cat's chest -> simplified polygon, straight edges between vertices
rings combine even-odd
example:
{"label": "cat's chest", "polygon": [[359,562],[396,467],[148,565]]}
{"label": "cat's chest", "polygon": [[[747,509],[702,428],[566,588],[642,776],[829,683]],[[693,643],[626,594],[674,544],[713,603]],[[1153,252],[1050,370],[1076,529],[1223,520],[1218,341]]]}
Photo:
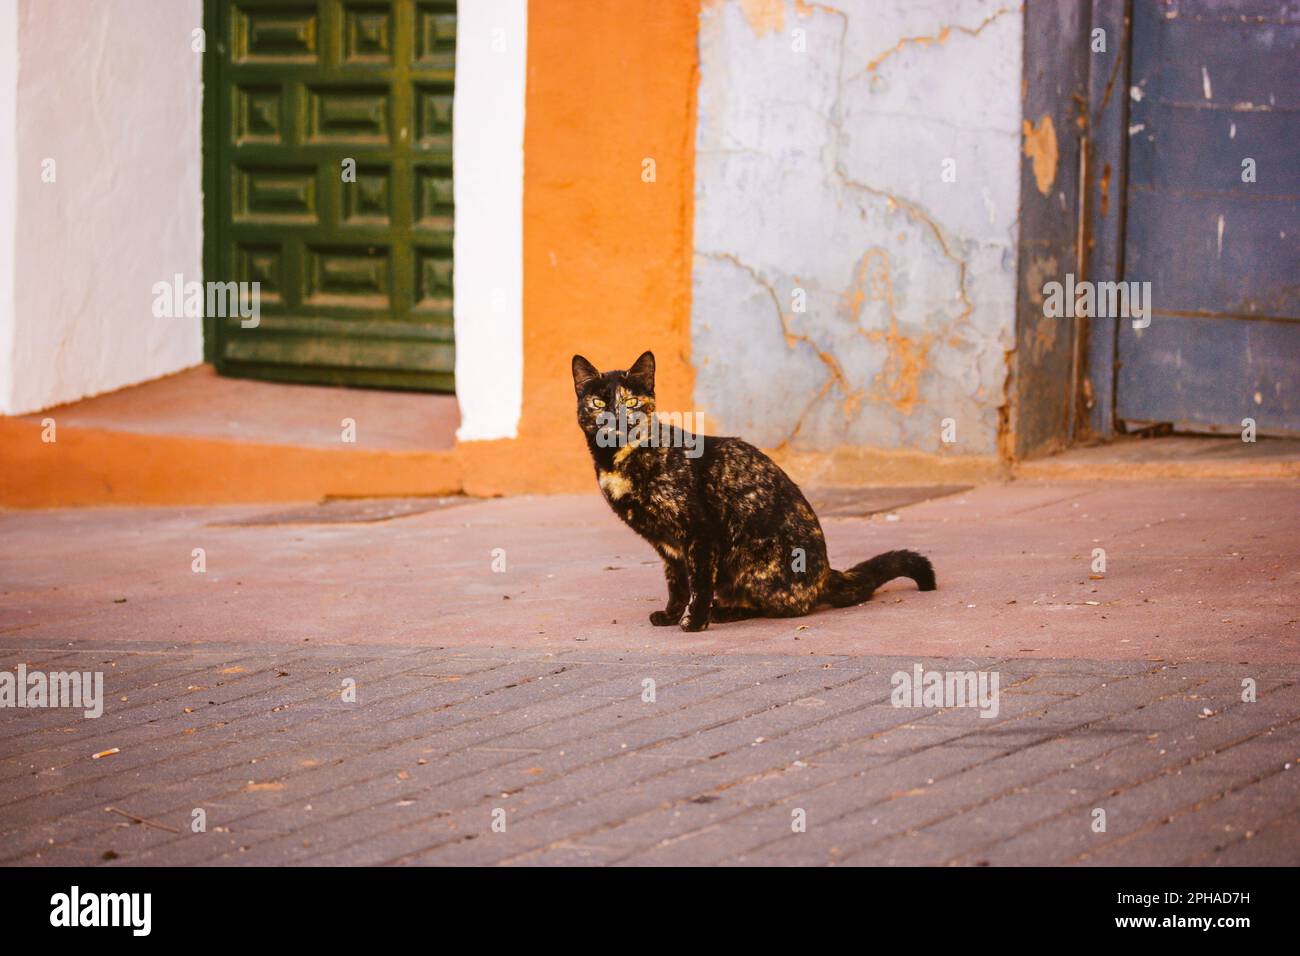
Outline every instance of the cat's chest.
{"label": "cat's chest", "polygon": [[599,470],[598,475],[598,483],[606,500],[617,510],[621,504],[630,504],[639,496],[631,478],[619,470]]}
{"label": "cat's chest", "polygon": [[677,491],[671,482],[650,479],[616,469],[598,471],[598,483],[605,498],[615,513],[638,532],[654,532],[677,528],[683,521],[686,509],[685,496]]}

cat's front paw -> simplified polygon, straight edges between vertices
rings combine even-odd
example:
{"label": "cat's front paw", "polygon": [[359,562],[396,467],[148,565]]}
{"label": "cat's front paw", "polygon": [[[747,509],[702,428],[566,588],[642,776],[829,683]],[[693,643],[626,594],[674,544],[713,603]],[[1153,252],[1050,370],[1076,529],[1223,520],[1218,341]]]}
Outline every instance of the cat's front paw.
{"label": "cat's front paw", "polygon": [[681,617],[680,626],[683,631],[692,632],[704,631],[709,625],[709,615],[707,611],[702,613],[697,612],[693,613],[689,610]]}
{"label": "cat's front paw", "polygon": [[674,613],[668,610],[659,610],[651,613],[649,617],[651,623],[656,626],[670,626],[678,624],[682,617],[681,612]]}

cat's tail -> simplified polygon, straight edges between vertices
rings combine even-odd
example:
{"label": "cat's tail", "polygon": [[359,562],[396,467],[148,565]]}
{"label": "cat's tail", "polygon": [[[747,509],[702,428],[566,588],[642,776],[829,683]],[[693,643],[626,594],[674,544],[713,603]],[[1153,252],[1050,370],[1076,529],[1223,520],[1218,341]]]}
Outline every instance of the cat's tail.
{"label": "cat's tail", "polygon": [[844,607],[867,601],[878,587],[897,577],[907,577],[913,580],[920,591],[932,591],[936,586],[934,570],[928,558],[913,551],[898,550],[880,554],[845,571],[831,570],[822,599],[835,607]]}

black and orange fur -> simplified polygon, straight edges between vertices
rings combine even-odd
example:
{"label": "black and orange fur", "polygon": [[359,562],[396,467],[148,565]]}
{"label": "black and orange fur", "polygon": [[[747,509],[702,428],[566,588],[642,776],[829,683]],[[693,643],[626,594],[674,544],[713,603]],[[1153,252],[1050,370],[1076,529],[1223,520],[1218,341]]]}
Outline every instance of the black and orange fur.
{"label": "black and orange fur", "polygon": [[[879,586],[896,577],[910,577],[923,592],[935,589],[935,576],[928,558],[911,551],[889,551],[842,572],[829,567],[823,531],[813,510],[795,483],[767,456],[739,438],[696,436],[665,426],[664,440],[650,441],[655,414],[653,353],[647,351],[627,370],[601,373],[579,354],[572,361],[578,421],[586,437],[602,493],[616,514],[654,547],[663,561],[669,591],[667,608],[650,614],[652,624],[699,632],[710,624],[761,616],[786,617],[806,615],[822,604],[843,607],[866,601]],[[686,453],[698,441],[703,443],[697,458]]]}

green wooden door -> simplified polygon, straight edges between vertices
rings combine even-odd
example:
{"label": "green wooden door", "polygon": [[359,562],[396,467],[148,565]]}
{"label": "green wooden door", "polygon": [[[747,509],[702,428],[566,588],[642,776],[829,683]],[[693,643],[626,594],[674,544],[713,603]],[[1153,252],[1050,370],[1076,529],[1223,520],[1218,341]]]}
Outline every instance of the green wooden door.
{"label": "green wooden door", "polygon": [[239,316],[208,319],[209,356],[223,374],[288,381],[451,391],[453,386],[452,265],[452,116],[456,16],[454,0],[209,0],[209,87],[217,92],[208,114],[207,280],[260,282],[261,317],[257,328],[242,328]]}

